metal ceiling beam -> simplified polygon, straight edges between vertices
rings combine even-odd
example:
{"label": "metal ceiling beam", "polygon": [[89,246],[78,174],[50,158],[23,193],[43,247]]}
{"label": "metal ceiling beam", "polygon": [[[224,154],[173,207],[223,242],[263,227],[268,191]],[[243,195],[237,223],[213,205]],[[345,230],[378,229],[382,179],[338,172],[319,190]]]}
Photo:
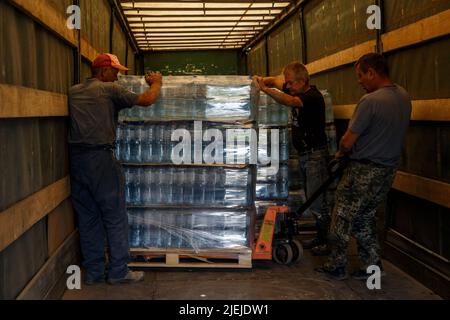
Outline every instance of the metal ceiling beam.
{"label": "metal ceiling beam", "polygon": [[[131,28],[136,33],[171,33],[169,32],[176,33],[181,33],[204,32],[228,32],[232,31],[232,27],[225,28],[221,28],[217,27],[210,30],[206,30],[212,28],[208,27],[182,27],[184,28],[176,27],[167,27],[165,28]],[[262,27],[252,28],[254,27],[239,27],[234,29],[234,31],[259,31],[263,29]],[[184,29],[182,30],[172,31],[170,29]]]}
{"label": "metal ceiling beam", "polygon": [[154,43],[148,42],[150,43],[142,43],[141,45],[153,46],[158,47],[167,47],[174,46],[172,47],[183,46],[201,46],[210,45],[227,46],[242,45],[246,43],[244,42],[229,42],[225,43],[217,42],[208,42],[188,43]]}
{"label": "metal ceiling beam", "polygon": [[[137,42],[138,41],[150,41],[154,40],[159,41],[165,40],[169,41],[174,40],[203,40],[215,40],[224,39],[224,37],[210,36],[185,36],[181,35],[181,36],[172,37],[150,36],[146,38],[147,37],[136,37]],[[251,35],[247,35],[243,36],[232,36],[227,39],[249,39],[253,36]]]}
{"label": "metal ceiling beam", "polygon": [[161,29],[166,28],[217,28],[221,27],[222,28],[245,27],[253,28],[254,27],[262,27],[266,26],[269,22],[257,22],[253,23],[251,22],[247,24],[241,24],[240,26],[241,21],[236,21],[232,23],[223,24],[217,23],[210,22],[212,23],[201,23],[203,24],[193,23],[191,24],[183,23],[180,25],[169,25],[172,24],[177,24],[175,23],[171,23],[167,25],[163,24],[153,23],[153,25],[146,23],[131,23],[130,26],[132,29],[141,28],[145,28],[150,29],[157,28]]}
{"label": "metal ceiling beam", "polygon": [[[161,44],[182,43],[188,43],[186,44],[193,43],[210,43],[223,42],[223,39],[205,39],[185,40],[181,39],[177,40],[163,40],[151,39],[149,40],[144,40],[138,41],[139,44],[146,43],[151,43],[155,44],[157,43]],[[226,43],[245,43],[245,40],[239,39],[227,39]]]}
{"label": "metal ceiling beam", "polygon": [[159,8],[153,7],[155,8],[147,7],[133,7],[135,8],[127,7],[123,7],[124,12],[126,13],[129,11],[142,11],[146,12],[165,11],[169,12],[172,11],[185,11],[187,12],[192,11],[196,11],[200,12],[209,11],[213,12],[216,11],[226,11],[230,12],[234,11],[237,12],[248,10],[252,11],[265,10],[282,10],[287,7],[278,7],[266,6],[264,7],[252,7],[246,8],[248,7],[238,8],[229,7],[217,8],[181,8],[165,7]]}
{"label": "metal ceiling beam", "polygon": [[[238,16],[237,19],[233,20],[206,20],[198,19],[201,17],[197,16],[194,16],[199,20],[186,20],[186,17],[183,17],[183,23],[212,23],[216,22],[223,23],[249,22],[268,22],[272,21],[275,17],[271,19],[267,19],[267,17],[256,17],[252,19],[239,20]],[[137,20],[132,20],[128,19],[128,20],[130,24],[141,23],[176,23],[181,21],[179,20],[168,20],[163,19],[159,20],[152,20],[152,18],[148,18],[148,20],[144,18]],[[182,18],[178,17],[178,19]]]}
{"label": "metal ceiling beam", "polygon": [[142,52],[145,54],[146,53],[164,52],[173,51],[194,51],[205,50],[203,51],[212,50],[222,50],[220,51],[228,50],[233,51],[241,48],[239,47],[226,47],[222,48],[214,46],[215,47],[206,47],[192,48],[188,47],[176,48],[157,48],[153,49],[151,48],[142,48]]}
{"label": "metal ceiling beam", "polygon": [[[162,37],[194,37],[215,36],[225,36],[229,33],[225,32],[190,32],[188,33],[164,33],[148,34],[138,33],[137,32],[136,37],[141,38]],[[241,35],[242,36],[253,36],[257,34],[256,30],[255,32],[248,32],[244,33],[240,32],[233,32],[232,35],[237,36]]]}
{"label": "metal ceiling beam", "polygon": [[134,1],[126,0],[120,0],[121,3],[133,3],[131,2],[140,3],[146,2],[149,3],[178,3],[176,2],[183,3],[225,3],[223,4],[230,3],[280,3],[295,2],[291,0],[172,0],[174,1],[166,0],[132,0]]}
{"label": "metal ceiling beam", "polygon": [[[202,15],[194,14],[186,14],[182,12],[181,11],[183,10],[180,10],[180,15],[170,14],[156,15],[155,12],[143,12],[138,14],[132,13],[126,13],[126,17],[147,17],[176,18],[180,19],[181,18],[191,17],[195,18],[206,17],[213,17],[236,16],[242,16],[239,14],[205,14],[207,15],[200,14]],[[258,17],[265,16],[276,17],[279,13],[266,14],[256,13],[248,13],[244,15],[246,16],[244,17]]]}

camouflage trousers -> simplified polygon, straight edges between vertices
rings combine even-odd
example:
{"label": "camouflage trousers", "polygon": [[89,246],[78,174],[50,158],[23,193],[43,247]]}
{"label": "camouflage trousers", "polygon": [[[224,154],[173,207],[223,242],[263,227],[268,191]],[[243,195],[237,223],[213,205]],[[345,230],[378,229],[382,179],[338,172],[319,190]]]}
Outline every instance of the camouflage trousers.
{"label": "camouflage trousers", "polygon": [[332,270],[338,267],[346,267],[347,263],[347,250],[350,236],[354,236],[357,240],[358,254],[363,268],[377,263],[380,258],[380,249],[378,241],[376,223],[376,214],[377,208],[386,198],[395,177],[396,168],[380,165],[373,163],[364,163],[351,161],[345,170],[336,190],[335,199],[335,205],[332,214],[331,228],[329,238],[331,253],[325,265],[326,269]]}

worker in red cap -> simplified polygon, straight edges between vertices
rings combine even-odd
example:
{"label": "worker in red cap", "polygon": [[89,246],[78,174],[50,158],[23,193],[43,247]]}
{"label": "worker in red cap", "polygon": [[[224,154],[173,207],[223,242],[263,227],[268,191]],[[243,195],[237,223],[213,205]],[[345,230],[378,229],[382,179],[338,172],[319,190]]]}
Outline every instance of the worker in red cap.
{"label": "worker in red cap", "polygon": [[[147,107],[153,104],[159,96],[163,77],[157,72],[144,77],[150,88],[145,93],[138,95],[115,83],[120,71],[129,71],[126,67],[122,66],[115,55],[106,53],[98,55],[92,65],[92,76],[69,90],[69,105],[71,122],[69,135],[71,188],[73,205],[77,214],[83,260],[83,265],[86,270],[85,284],[103,283],[107,280],[110,284],[138,282],[144,279],[144,272],[134,272],[128,269],[127,265],[129,261],[128,222],[125,204],[124,177],[122,170],[113,153],[119,111],[137,105]],[[109,268],[105,273],[105,238],[109,248]]]}

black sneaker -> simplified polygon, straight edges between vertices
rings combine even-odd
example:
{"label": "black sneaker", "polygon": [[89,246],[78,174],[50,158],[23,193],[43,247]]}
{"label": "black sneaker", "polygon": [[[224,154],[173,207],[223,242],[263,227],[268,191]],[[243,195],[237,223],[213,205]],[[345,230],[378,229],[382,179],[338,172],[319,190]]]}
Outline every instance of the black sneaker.
{"label": "black sneaker", "polygon": [[345,267],[338,267],[334,269],[331,270],[326,267],[327,266],[323,266],[313,269],[316,271],[324,274],[328,277],[339,281],[344,280],[348,278],[348,275],[346,271]]}
{"label": "black sneaker", "polygon": [[113,278],[108,278],[108,283],[113,285],[118,284],[123,284],[134,283],[139,282],[144,280],[144,272],[140,271],[133,271],[129,270],[127,274],[122,278],[115,279]]}
{"label": "black sneaker", "polygon": [[321,245],[311,248],[311,251],[312,255],[317,256],[326,256],[330,254],[331,252],[326,244],[322,245]]}

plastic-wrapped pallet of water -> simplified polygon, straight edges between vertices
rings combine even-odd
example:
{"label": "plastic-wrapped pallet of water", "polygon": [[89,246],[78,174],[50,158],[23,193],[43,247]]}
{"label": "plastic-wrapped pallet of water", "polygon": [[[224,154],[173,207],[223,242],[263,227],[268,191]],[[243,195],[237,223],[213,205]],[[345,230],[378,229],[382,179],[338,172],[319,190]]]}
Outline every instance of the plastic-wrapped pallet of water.
{"label": "plastic-wrapped pallet of water", "polygon": [[[227,124],[220,124],[207,122],[203,122],[203,126],[196,128],[194,122],[177,122],[141,123],[140,122],[119,124],[117,128],[116,155],[117,159],[126,163],[173,163],[176,157],[179,159],[188,159],[187,163],[195,163],[195,153],[197,147],[201,156],[204,157],[204,152],[210,150],[210,157],[216,159],[220,156],[222,163],[235,164],[249,164],[251,160],[251,146],[250,142],[251,132],[251,128],[244,128]],[[217,130],[219,131],[223,141],[221,149],[207,149],[210,144],[215,141],[211,135],[211,141],[203,141],[208,130],[212,134],[217,135]],[[190,149],[185,144],[180,150],[175,147],[184,141],[188,141]],[[286,144],[283,144],[283,149],[279,151],[282,156],[287,157],[286,152]],[[231,132],[226,129],[233,129],[231,143],[227,143],[228,134]],[[281,133],[282,138],[285,139],[285,134]],[[218,152],[222,152],[221,156]]]}
{"label": "plastic-wrapped pallet of water", "polygon": [[214,207],[224,207],[251,206],[254,200],[253,174],[251,168],[199,167],[175,166],[150,166],[146,167],[126,166],[124,170],[126,181],[126,202],[130,206],[167,205],[184,206],[188,205]]}
{"label": "plastic-wrapped pallet of water", "polygon": [[271,167],[258,167],[257,179],[256,188],[256,196],[257,200],[270,200],[287,199],[289,195],[289,168],[287,164],[281,164],[277,171],[276,169]]}
{"label": "plastic-wrapped pallet of water", "polygon": [[[184,77],[164,77],[160,96],[156,103],[148,108],[135,106],[131,109],[123,109],[120,114],[120,121],[160,121],[183,120],[198,120],[222,122],[245,122],[252,121],[255,116],[258,96],[249,78],[240,76],[216,76]],[[119,79],[120,84],[139,94],[149,89],[143,77],[131,76],[124,76]]]}
{"label": "plastic-wrapped pallet of water", "polygon": [[276,102],[274,99],[262,92],[260,94],[258,108],[258,116],[257,121],[259,126],[285,126],[289,125],[290,115],[290,111],[289,107],[284,106]]}
{"label": "plastic-wrapped pallet of water", "polygon": [[144,209],[128,209],[129,233],[130,248],[171,248],[192,249],[196,250],[203,249],[247,249],[251,247],[254,234],[254,218],[255,214],[254,209],[250,210],[210,209],[197,210],[185,209],[153,209],[148,208]]}
{"label": "plastic-wrapped pallet of water", "polygon": [[[281,128],[273,128],[269,129],[259,128],[258,137],[259,138],[258,145],[258,158],[260,159],[260,163],[264,161],[264,159],[272,159],[276,156],[280,162],[285,162],[289,160],[289,132],[288,128],[279,127]],[[275,150],[272,150],[274,145],[278,145],[278,155],[274,154]],[[274,134],[278,134],[278,136],[273,137]],[[276,144],[273,143],[276,142]]]}
{"label": "plastic-wrapped pallet of water", "polygon": [[334,156],[337,151],[337,137],[336,128],[334,124],[334,113],[333,108],[332,97],[328,90],[320,90],[324,98],[326,107],[326,132],[328,144],[328,150],[330,155]]}

